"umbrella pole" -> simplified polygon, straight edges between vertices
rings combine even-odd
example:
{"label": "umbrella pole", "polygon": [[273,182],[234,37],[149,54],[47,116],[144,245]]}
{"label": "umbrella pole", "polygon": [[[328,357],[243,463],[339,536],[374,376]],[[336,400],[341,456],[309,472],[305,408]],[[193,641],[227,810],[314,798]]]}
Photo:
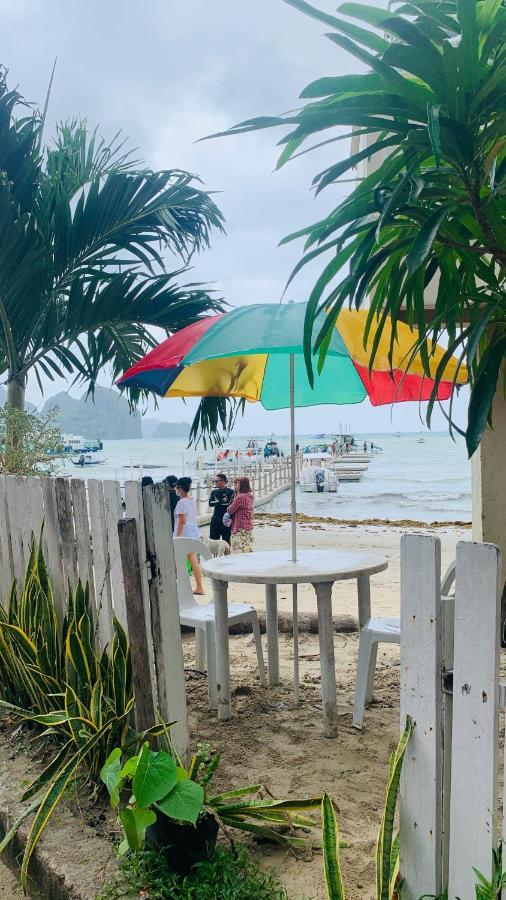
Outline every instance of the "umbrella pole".
{"label": "umbrella pole", "polygon": [[[295,407],[295,363],[294,354],[290,354],[290,427],[291,449],[291,530],[292,562],[297,561],[296,508],[296,472]],[[297,706],[299,702],[299,659],[298,636],[298,584],[292,584],[292,591],[293,650],[294,665],[293,672],[293,685],[294,701]]]}

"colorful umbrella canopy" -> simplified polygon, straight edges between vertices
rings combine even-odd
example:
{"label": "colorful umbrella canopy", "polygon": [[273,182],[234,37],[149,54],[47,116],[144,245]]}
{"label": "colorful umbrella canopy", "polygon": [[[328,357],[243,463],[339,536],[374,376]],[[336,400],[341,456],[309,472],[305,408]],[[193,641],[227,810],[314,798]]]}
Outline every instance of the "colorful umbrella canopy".
{"label": "colorful umbrella canopy", "polygon": [[[126,372],[117,383],[123,387],[129,386],[150,390],[164,397],[231,396],[261,403],[266,409],[275,410],[290,407],[290,374],[286,356],[294,354],[294,377],[295,407],[329,404],[358,404],[367,397],[374,406],[410,400],[429,400],[435,382],[426,375],[420,358],[416,356],[406,370],[418,332],[398,323],[391,367],[389,356],[390,330],[385,326],[378,346],[373,369],[369,372],[369,353],[375,337],[374,325],[364,348],[367,310],[341,310],[322,373],[315,373],[314,389],[310,386],[303,354],[303,331],[306,303],[291,304],[258,304],[237,308],[225,314],[207,317],[181,330],[155,348]],[[454,376],[459,385],[468,379],[464,366],[457,373],[458,361],[453,357],[447,364],[436,395],[442,400],[450,398]],[[445,351],[436,344],[430,357],[431,375],[435,373]]]}
{"label": "colorful umbrella canopy", "polygon": [[[225,314],[206,317],[178,332],[155,348],[126,372],[117,383],[121,386],[149,390],[163,397],[235,397],[261,403],[266,409],[274,410],[291,407],[291,509],[292,559],[297,560],[295,480],[295,438],[294,407],[328,404],[356,404],[368,397],[374,406],[396,402],[428,400],[434,388],[434,381],[427,376],[419,357],[412,358],[412,350],[417,340],[417,332],[399,323],[391,361],[390,357],[391,331],[385,326],[379,340],[373,369],[369,372],[369,354],[377,330],[372,326],[365,348],[364,339],[368,311],[341,310],[322,371],[314,376],[314,388],[310,385],[303,353],[304,322],[307,303],[291,304],[258,304],[237,308]],[[449,399],[454,378],[459,385],[467,380],[467,371],[452,357],[446,365],[437,393],[439,399]],[[293,585],[294,695],[297,703],[299,687],[298,662],[297,588]],[[434,346],[430,356],[430,373],[434,375],[445,353],[443,348]]]}

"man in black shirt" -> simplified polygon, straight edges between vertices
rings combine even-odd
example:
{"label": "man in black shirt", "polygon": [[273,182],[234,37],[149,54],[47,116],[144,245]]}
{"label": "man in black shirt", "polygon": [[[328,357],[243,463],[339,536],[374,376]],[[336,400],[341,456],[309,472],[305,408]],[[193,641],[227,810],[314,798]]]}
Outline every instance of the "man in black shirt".
{"label": "man in black shirt", "polygon": [[221,538],[230,544],[231,534],[231,528],[223,524],[223,517],[234,496],[233,490],[227,486],[227,476],[223,473],[216,474],[215,487],[212,491],[209,500],[209,505],[213,510],[210,526],[210,539],[217,540]]}

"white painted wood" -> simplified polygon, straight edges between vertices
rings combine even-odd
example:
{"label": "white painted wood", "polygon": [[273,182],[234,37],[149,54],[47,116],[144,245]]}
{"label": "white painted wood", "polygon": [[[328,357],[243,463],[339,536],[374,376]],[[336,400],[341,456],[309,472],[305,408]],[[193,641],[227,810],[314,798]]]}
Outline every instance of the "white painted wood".
{"label": "white painted wood", "polygon": [[64,586],[59,521],[56,500],[55,479],[51,477],[42,477],[41,484],[44,512],[45,536],[47,547],[47,562],[58,619],[61,624],[67,603],[66,590]]}
{"label": "white painted wood", "polygon": [[401,537],[401,730],[408,715],[412,718],[414,729],[404,761],[400,787],[401,874],[403,881],[403,900],[416,900],[424,894],[439,894],[442,890],[442,698],[441,681],[442,659],[442,621],[440,587],[441,567],[439,538],[409,533]]}
{"label": "white painted wood", "polygon": [[105,480],[103,484],[105,519],[109,552],[110,570],[113,609],[116,617],[125,630],[127,627],[127,619],[125,599],[125,592],[118,534],[118,521],[123,517],[119,484],[117,481]]}
{"label": "white painted wood", "polygon": [[7,476],[7,501],[9,518],[14,576],[20,589],[22,587],[26,571],[24,543],[23,538],[27,528],[25,513],[25,495],[23,478],[19,476]]}
{"label": "white painted wood", "polygon": [[89,517],[85,481],[81,479],[72,479],[70,483],[71,494],[75,527],[78,576],[84,586],[87,582],[89,587],[91,609],[95,610],[95,591]]}
{"label": "white painted wood", "polygon": [[277,595],[277,588],[275,584],[267,584],[265,589],[266,591],[266,623],[267,645],[268,671],[268,679],[269,685],[273,686],[280,683],[279,658],[278,612]]}
{"label": "white painted wood", "polygon": [[500,551],[495,545],[462,542],[457,545],[456,566],[453,702],[452,765],[450,812],[451,820],[449,874],[449,897],[457,896],[463,900],[475,900],[473,865],[490,879],[492,866],[492,849],[497,846],[497,807],[500,596],[502,587]]}
{"label": "white painted wood", "polygon": [[139,556],[141,567],[142,597],[144,609],[150,666],[150,671],[155,673],[151,680],[153,688],[155,705],[157,705],[156,690],[156,676],[152,633],[148,570],[151,568],[147,559],[145,529],[141,482],[137,481],[125,481],[125,494],[126,516],[136,519],[139,550]]}
{"label": "white painted wood", "polygon": [[92,542],[92,556],[94,571],[96,614],[98,626],[98,639],[102,649],[110,641],[112,634],[112,608],[109,565],[109,554],[107,540],[102,482],[91,478],[88,482],[88,491],[90,530]]}
{"label": "white painted wood", "polygon": [[8,602],[14,577],[12,558],[9,518],[7,502],[7,489],[6,476],[0,476],[0,579],[1,601],[5,608]]}
{"label": "white painted wood", "polygon": [[74,590],[78,582],[77,559],[77,554],[70,484],[68,479],[57,477],[55,481],[56,501],[60,533],[60,543],[62,556],[65,591],[69,586]]}
{"label": "white painted wood", "polygon": [[[450,825],[451,770],[452,740],[453,694],[449,691],[443,691],[442,699],[443,703],[442,711],[443,759],[442,854],[442,882],[444,886],[448,884]],[[454,628],[455,598],[453,594],[445,595],[443,591],[448,589],[448,582],[445,575],[442,581],[442,603],[443,623],[442,650],[442,660],[443,672],[452,672],[454,663]]]}
{"label": "white painted wood", "polygon": [[180,626],[179,610],[169,496],[165,484],[143,489],[144,516],[146,529],[146,550],[151,563],[152,573],[150,589],[152,630],[157,678],[159,711],[164,720],[177,722],[170,731],[173,743],[182,758],[186,758],[189,748],[189,738],[184,667]]}
{"label": "white painted wood", "polygon": [[[33,534],[34,540],[38,543],[40,536],[44,515],[43,502],[40,477],[27,477],[24,483],[26,502],[25,512],[26,518],[26,533],[30,542]],[[43,551],[47,554],[47,543],[43,535]]]}

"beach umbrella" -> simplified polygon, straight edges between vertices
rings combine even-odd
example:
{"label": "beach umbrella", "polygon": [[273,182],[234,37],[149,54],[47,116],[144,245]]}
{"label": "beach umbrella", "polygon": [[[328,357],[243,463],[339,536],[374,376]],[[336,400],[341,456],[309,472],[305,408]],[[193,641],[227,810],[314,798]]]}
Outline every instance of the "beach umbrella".
{"label": "beach umbrella", "polygon": [[[296,513],[295,408],[328,404],[357,404],[368,398],[373,406],[400,402],[429,400],[434,388],[434,381],[426,375],[421,358],[411,352],[418,338],[417,331],[399,322],[390,360],[390,330],[384,326],[377,346],[373,369],[369,371],[369,354],[377,333],[373,323],[365,348],[364,340],[368,311],[342,309],[331,338],[322,372],[314,374],[314,387],[309,383],[303,349],[303,338],[306,303],[273,304],[264,303],[240,307],[223,314],[205,317],[179,331],[149,352],[119,378],[118,385],[151,391],[163,397],[233,397],[261,403],[266,410],[290,409],[291,465],[291,536],[293,561],[297,558]],[[436,396],[443,401],[451,396],[454,378],[459,385],[468,379],[465,367],[458,368],[458,361],[452,357],[447,363]],[[446,351],[435,345],[430,356],[430,373],[434,375]]]}

